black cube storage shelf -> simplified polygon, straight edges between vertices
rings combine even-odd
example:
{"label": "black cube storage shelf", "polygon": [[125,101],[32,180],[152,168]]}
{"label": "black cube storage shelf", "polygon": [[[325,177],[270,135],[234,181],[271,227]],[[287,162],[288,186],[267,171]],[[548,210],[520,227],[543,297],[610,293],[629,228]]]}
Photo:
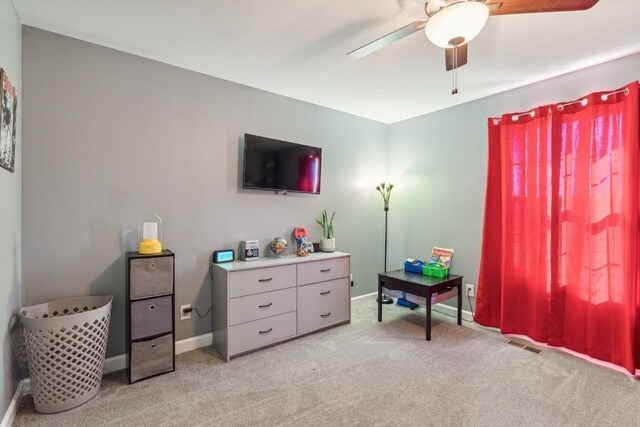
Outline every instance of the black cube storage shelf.
{"label": "black cube storage shelf", "polygon": [[163,250],[160,254],[144,255],[137,252],[126,252],[126,310],[127,376],[129,384],[166,373],[175,371],[175,255],[171,250]]}

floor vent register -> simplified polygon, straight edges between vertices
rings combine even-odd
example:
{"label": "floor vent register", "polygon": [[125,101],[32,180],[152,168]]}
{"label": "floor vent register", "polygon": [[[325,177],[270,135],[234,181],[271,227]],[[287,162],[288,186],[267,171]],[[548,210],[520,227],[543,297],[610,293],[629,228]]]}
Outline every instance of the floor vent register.
{"label": "floor vent register", "polygon": [[529,345],[513,340],[510,340],[506,342],[508,343],[507,344],[532,352],[536,354],[540,354],[542,351],[541,349],[533,347]]}

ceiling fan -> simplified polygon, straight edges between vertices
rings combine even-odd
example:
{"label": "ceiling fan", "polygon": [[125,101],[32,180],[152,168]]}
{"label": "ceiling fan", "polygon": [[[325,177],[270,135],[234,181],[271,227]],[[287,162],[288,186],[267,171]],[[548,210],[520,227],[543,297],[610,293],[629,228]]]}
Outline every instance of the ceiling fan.
{"label": "ceiling fan", "polygon": [[[594,6],[600,0],[415,0],[425,4],[425,18],[416,21],[388,34],[349,53],[349,57],[358,58],[366,56],[424,28],[427,38],[435,45],[445,49],[445,63],[447,71],[455,70],[467,63],[467,43],[477,36],[483,28],[489,16],[498,15],[586,10]],[[458,92],[454,85],[454,94]]]}

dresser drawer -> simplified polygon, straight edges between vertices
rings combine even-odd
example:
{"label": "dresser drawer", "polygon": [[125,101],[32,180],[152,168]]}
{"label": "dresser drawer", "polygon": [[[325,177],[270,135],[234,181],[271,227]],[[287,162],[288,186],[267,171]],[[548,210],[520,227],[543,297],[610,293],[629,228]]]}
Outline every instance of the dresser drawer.
{"label": "dresser drawer", "polygon": [[133,382],[155,375],[171,371],[174,369],[174,360],[173,333],[150,340],[131,343],[130,381]]}
{"label": "dresser drawer", "polygon": [[324,282],[322,282],[298,287],[298,303],[299,307],[303,308],[326,303],[343,301],[350,299],[350,290],[348,277]]}
{"label": "dresser drawer", "polygon": [[296,335],[296,311],[272,317],[229,327],[229,355],[233,355],[245,352],[268,344],[282,339]]}
{"label": "dresser drawer", "polygon": [[229,272],[228,275],[228,288],[229,298],[233,298],[248,295],[294,287],[296,286],[296,265],[281,266]]}
{"label": "dresser drawer", "polygon": [[173,264],[174,258],[171,256],[157,257],[133,259],[130,262],[130,299],[137,299],[173,293]]}
{"label": "dresser drawer", "polygon": [[167,296],[154,298],[131,302],[131,307],[130,311],[131,317],[131,339],[135,340],[160,334],[172,331],[173,321],[173,317],[172,296]]}
{"label": "dresser drawer", "polygon": [[346,299],[309,306],[298,306],[298,334],[309,332],[336,324],[350,319],[350,299]]}
{"label": "dresser drawer", "polygon": [[336,279],[338,278],[349,277],[350,271],[349,260],[348,256],[343,258],[339,258],[312,262],[305,262],[298,264],[297,270],[298,274],[298,284],[303,285]]}
{"label": "dresser drawer", "polygon": [[229,300],[229,324],[234,325],[256,320],[289,312],[296,310],[296,288],[289,288],[281,290],[234,298]]}

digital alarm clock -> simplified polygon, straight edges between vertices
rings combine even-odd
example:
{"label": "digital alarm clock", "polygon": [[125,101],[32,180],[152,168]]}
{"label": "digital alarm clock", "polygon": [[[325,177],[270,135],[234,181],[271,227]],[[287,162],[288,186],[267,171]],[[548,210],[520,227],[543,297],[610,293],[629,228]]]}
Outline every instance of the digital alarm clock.
{"label": "digital alarm clock", "polygon": [[217,250],[213,252],[213,258],[212,258],[214,263],[221,263],[230,262],[234,261],[234,254],[235,256],[234,250],[230,249],[225,249],[227,250]]}

